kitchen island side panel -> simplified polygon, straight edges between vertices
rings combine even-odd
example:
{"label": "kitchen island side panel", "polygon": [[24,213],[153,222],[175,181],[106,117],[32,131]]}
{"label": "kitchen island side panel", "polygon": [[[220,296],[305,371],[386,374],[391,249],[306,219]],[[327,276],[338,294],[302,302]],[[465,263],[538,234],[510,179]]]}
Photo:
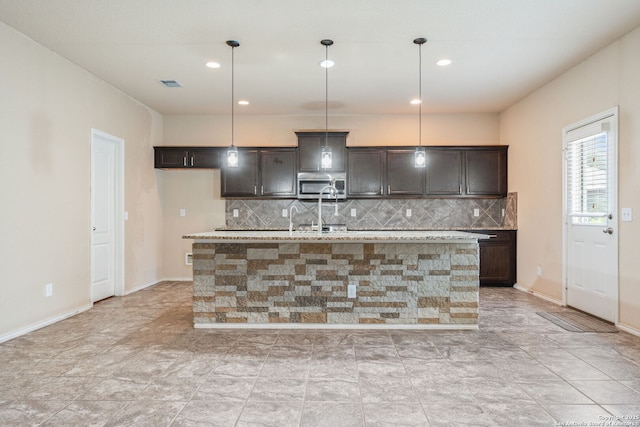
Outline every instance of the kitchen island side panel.
{"label": "kitchen island side panel", "polygon": [[[315,325],[478,325],[478,246],[476,242],[404,243],[299,243],[295,242],[241,243],[195,243],[193,247],[194,281],[193,315],[195,327],[213,327],[217,324],[303,324],[311,328]],[[350,284],[356,286],[357,296],[349,299],[347,291]]]}

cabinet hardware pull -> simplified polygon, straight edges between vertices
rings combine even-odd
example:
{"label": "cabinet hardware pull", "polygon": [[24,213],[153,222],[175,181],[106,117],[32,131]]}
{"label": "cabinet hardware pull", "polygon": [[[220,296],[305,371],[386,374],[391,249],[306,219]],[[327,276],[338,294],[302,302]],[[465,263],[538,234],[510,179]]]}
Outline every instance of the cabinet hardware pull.
{"label": "cabinet hardware pull", "polygon": [[459,190],[458,194],[461,194],[462,192],[461,188],[461,184],[459,184]]}
{"label": "cabinet hardware pull", "polygon": [[388,184],[387,190],[387,194],[390,195],[391,193],[390,185]]}
{"label": "cabinet hardware pull", "polygon": [[385,194],[383,192],[383,187],[381,184],[380,189],[380,195],[381,195]]}
{"label": "cabinet hardware pull", "polygon": [[254,195],[257,195],[257,187],[258,186],[254,185]]}
{"label": "cabinet hardware pull", "polygon": [[191,156],[190,162],[191,166],[194,166],[194,156]]}
{"label": "cabinet hardware pull", "polygon": [[490,234],[492,235],[488,235],[490,239],[491,238],[495,238],[499,237],[495,234]]}
{"label": "cabinet hardware pull", "polygon": [[183,166],[186,167],[187,165],[187,158],[185,155],[183,158]]}
{"label": "cabinet hardware pull", "polygon": [[264,186],[261,186],[261,195],[264,195]]}

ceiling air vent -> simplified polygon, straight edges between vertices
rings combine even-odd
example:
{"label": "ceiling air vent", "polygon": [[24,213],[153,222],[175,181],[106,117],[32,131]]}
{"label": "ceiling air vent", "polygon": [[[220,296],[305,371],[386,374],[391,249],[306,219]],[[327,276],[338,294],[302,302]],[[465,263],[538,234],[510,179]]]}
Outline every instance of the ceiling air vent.
{"label": "ceiling air vent", "polygon": [[178,87],[182,87],[182,85],[178,82],[174,80],[161,80],[161,83],[170,88]]}

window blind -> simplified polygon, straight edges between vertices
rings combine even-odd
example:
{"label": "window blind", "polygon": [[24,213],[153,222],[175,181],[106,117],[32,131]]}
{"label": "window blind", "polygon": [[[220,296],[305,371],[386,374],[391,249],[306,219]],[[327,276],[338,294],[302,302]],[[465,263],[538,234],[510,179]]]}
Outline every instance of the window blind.
{"label": "window blind", "polygon": [[599,133],[581,138],[572,140],[568,143],[566,156],[567,162],[567,212],[573,223],[596,224],[605,224],[605,216],[609,214],[608,201],[608,173],[607,169],[608,161],[608,155],[607,132],[600,131]]}

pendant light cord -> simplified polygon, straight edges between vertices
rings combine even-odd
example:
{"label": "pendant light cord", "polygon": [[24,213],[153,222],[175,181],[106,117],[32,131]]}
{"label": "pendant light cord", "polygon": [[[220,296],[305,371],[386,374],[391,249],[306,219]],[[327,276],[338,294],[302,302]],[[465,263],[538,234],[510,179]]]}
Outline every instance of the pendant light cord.
{"label": "pendant light cord", "polygon": [[232,113],[231,122],[231,147],[234,147],[234,54],[235,46],[232,46],[232,56],[231,79],[231,115]]}
{"label": "pendant light cord", "polygon": [[427,38],[417,38],[412,41],[419,46],[419,146],[422,146],[422,103],[423,99],[422,94],[422,45],[427,42]]}
{"label": "pendant light cord", "polygon": [[[325,146],[328,146],[328,73],[329,67],[327,66],[325,68]],[[325,46],[325,65],[329,65],[328,64],[328,49],[329,45],[327,43]]]}
{"label": "pendant light cord", "polygon": [[419,101],[420,99],[419,108],[419,144],[421,147],[422,139],[422,55],[421,57],[422,44],[419,44]]}

